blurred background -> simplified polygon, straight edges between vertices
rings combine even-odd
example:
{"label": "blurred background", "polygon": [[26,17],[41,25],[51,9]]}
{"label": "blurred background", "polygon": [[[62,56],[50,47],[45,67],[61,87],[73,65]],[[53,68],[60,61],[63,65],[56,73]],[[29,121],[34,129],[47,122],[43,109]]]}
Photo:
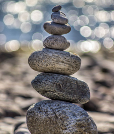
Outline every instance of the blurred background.
{"label": "blurred background", "polygon": [[43,24],[47,21],[51,21],[51,15],[53,6],[57,5],[61,5],[62,7],[61,11],[65,13],[69,21],[71,28],[71,32],[62,36],[65,36],[70,42],[70,47],[66,51],[79,54],[82,60],[82,64],[80,70],[72,76],[85,81],[89,85],[91,94],[91,98],[90,102],[80,106],[85,109],[94,120],[98,128],[99,134],[114,134],[114,0],[45,0],[11,0],[13,1],[5,0],[0,0],[0,134],[12,134],[16,123],[21,122],[25,120],[26,111],[32,104],[47,98],[45,98],[40,95],[33,89],[31,85],[31,80],[39,73],[32,70],[29,66],[27,61],[29,56],[31,52],[36,51],[42,50],[43,46],[43,41],[49,34],[45,32],[43,28]]}

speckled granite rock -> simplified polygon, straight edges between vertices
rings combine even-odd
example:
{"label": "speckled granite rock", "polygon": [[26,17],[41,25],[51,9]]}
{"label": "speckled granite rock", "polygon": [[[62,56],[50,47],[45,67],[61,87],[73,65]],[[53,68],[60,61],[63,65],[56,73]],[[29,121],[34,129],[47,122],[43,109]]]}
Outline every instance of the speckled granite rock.
{"label": "speckled granite rock", "polygon": [[80,67],[81,63],[81,59],[76,55],[74,55],[68,52],[57,50],[49,49],[45,48],[41,51],[37,51],[31,54],[31,55],[28,60],[28,62],[31,68],[37,71],[42,72],[47,72],[58,73],[70,75],[78,71]]}
{"label": "speckled granite rock", "polygon": [[52,36],[48,36],[43,42],[43,46],[49,48],[54,49],[63,50],[67,49],[70,45],[70,41],[69,43],[64,36],[58,35],[50,35]]}
{"label": "speckled granite rock", "polygon": [[68,19],[67,19],[65,14],[61,12],[54,12],[53,14],[52,12],[51,18],[53,21],[53,22],[61,24],[67,24],[68,23]]}
{"label": "speckled granite rock", "polygon": [[83,104],[89,101],[90,97],[90,93],[88,85],[84,82],[75,78],[70,76],[57,74],[49,73],[42,73],[40,74],[31,82],[34,89],[40,93],[42,95],[46,97],[51,99],[60,100],[76,103]]}
{"label": "speckled granite rock", "polygon": [[59,12],[57,11],[61,10],[62,6],[61,5],[57,5],[53,7],[52,12]]}
{"label": "speckled granite rock", "polygon": [[85,110],[74,104],[62,101],[46,100],[44,101],[42,101],[33,105],[28,109],[26,117],[27,119],[27,124],[28,128],[31,133],[32,134],[97,134],[97,128],[94,122],[90,116],[89,118],[89,116]]}
{"label": "speckled granite rock", "polygon": [[71,30],[71,28],[69,24],[64,24],[66,25],[58,24],[50,21],[46,21],[48,22],[45,22],[43,26],[45,31],[49,33],[49,34],[60,35],[69,33]]}

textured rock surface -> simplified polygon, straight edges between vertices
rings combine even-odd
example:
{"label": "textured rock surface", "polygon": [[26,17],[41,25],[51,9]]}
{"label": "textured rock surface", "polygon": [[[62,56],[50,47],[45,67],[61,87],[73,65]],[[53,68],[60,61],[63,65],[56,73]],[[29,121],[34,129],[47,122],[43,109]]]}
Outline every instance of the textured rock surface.
{"label": "textured rock surface", "polygon": [[[24,117],[25,113],[29,106],[42,100],[47,98],[45,98],[36,92],[32,87],[30,83],[30,82],[38,73],[30,68],[27,62],[28,53],[19,53],[16,55],[13,53],[4,53],[3,57],[2,55],[2,51],[0,54],[0,72],[1,76],[0,83],[0,97],[1,95],[0,104],[0,134],[14,134],[13,129],[14,131],[14,125],[18,122],[20,122],[21,118],[24,118],[23,121],[27,121]],[[105,56],[105,54],[101,53],[101,50],[100,53],[95,54],[91,53],[82,54],[81,57],[82,61],[83,61],[80,69],[76,74],[75,72],[74,77],[78,78],[78,79],[86,81],[89,86],[91,90],[91,104],[90,106],[88,102],[85,108],[85,106],[83,107],[88,110],[89,110],[88,114],[92,117],[96,124],[99,132],[99,134],[114,134],[114,102],[114,89],[114,53],[107,52],[107,60]],[[14,105],[16,105],[23,111],[20,115],[16,114],[14,115],[13,111],[10,111],[11,108],[12,110]],[[104,84],[108,84],[112,87],[108,88],[107,88]],[[94,107],[94,112],[93,110],[90,114],[91,108],[92,107]],[[15,57],[11,58],[10,57],[9,55],[15,55]],[[26,107],[25,103],[31,103]],[[1,111],[2,109],[3,113],[2,118],[1,116],[2,112]],[[15,111],[18,113],[19,109]],[[97,106],[98,108],[98,112],[96,108],[96,107]],[[10,109],[7,107],[10,106]],[[4,56],[5,54],[5,58],[4,60]],[[22,105],[20,108],[20,104]]]}
{"label": "textured rock surface", "polygon": [[32,85],[34,89],[44,96],[47,97],[51,99],[61,100],[75,103],[80,103],[82,104],[88,102],[90,98],[90,92],[87,84],[86,83],[75,78],[70,76],[57,74],[49,73],[43,73],[39,74],[32,82]]}
{"label": "textured rock surface", "polygon": [[64,24],[66,25],[58,24],[50,21],[46,21],[48,22],[45,22],[43,26],[45,31],[49,33],[49,34],[60,35],[69,33],[71,30],[71,28],[69,24]]}
{"label": "textured rock surface", "polygon": [[78,106],[77,105],[62,101],[46,100],[35,104],[30,107],[27,112],[27,124],[28,128],[31,133],[32,134],[97,134],[97,128],[94,122],[91,117],[90,118],[86,111]]}
{"label": "textured rock surface", "polygon": [[53,14],[52,12],[51,18],[55,23],[66,24],[68,23],[68,19],[67,19],[65,14],[61,12],[54,12]]}
{"label": "textured rock surface", "polygon": [[28,62],[31,68],[37,71],[42,72],[47,72],[58,73],[70,75],[78,71],[80,67],[81,63],[81,59],[76,55],[74,55],[68,52],[58,50],[54,50],[45,48],[41,51],[37,51],[31,54],[28,60]]}
{"label": "textured rock surface", "polygon": [[69,43],[64,36],[58,35],[50,35],[52,36],[48,36],[43,42],[43,46],[49,48],[63,50],[67,49],[70,45],[70,41]]}
{"label": "textured rock surface", "polygon": [[61,8],[61,5],[57,5],[53,7],[52,12],[59,12],[57,11],[61,10],[62,6]]}

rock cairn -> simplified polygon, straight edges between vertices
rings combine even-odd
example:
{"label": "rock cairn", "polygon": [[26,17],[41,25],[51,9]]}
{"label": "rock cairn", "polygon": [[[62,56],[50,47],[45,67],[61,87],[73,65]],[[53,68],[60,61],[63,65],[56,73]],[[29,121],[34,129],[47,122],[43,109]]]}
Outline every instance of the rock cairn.
{"label": "rock cairn", "polygon": [[51,21],[45,22],[44,27],[45,31],[52,35],[47,37],[43,42],[43,44],[45,48],[41,51],[37,51],[31,54],[31,55],[28,60],[30,67],[36,71],[42,72],[44,72],[38,75],[37,75],[35,79],[31,82],[33,87],[37,92],[46,97],[51,99],[53,100],[45,100],[32,105],[29,109],[28,108],[26,119],[27,117],[27,124],[28,128],[31,133],[32,134],[97,134],[97,128],[94,122],[84,109],[72,103],[76,103],[83,104],[89,101],[90,97],[90,92],[87,84],[84,82],[73,77],[69,76],[70,75],[74,74],[76,72],[80,69],[81,61],[80,57],[77,55],[72,54],[63,50],[67,49],[70,45],[70,44],[64,36],[60,36],[63,34],[66,34],[70,32],[71,28],[69,24],[68,25],[68,20],[63,12],[60,11],[61,7],[60,5],[53,7],[51,17],[53,21]]}

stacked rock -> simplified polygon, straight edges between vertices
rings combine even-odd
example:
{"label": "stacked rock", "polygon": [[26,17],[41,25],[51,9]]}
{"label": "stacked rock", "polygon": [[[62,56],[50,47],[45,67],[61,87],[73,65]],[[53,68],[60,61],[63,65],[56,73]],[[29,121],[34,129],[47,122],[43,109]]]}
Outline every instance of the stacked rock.
{"label": "stacked rock", "polygon": [[74,74],[76,72],[80,69],[81,61],[80,57],[77,55],[72,54],[63,50],[67,49],[70,45],[70,44],[62,34],[66,34],[70,32],[71,28],[69,24],[65,14],[60,11],[61,7],[60,5],[56,6],[52,9],[52,13],[51,17],[53,21],[49,23],[49,21],[44,24],[44,28],[48,33],[53,34],[44,40],[43,44],[45,48],[41,51],[37,51],[31,54],[31,55],[28,60],[28,62],[31,68],[35,70],[43,73],[40,74],[31,82],[33,87],[37,92],[46,97],[51,99],[53,100],[45,100],[32,105],[28,110],[27,113],[27,124],[28,128],[31,133],[32,134],[97,134],[97,128],[94,122],[90,116],[89,118],[89,116],[85,110],[76,105],[71,103],[76,103],[83,104],[89,101],[90,97],[90,92],[87,84],[84,82],[73,77],[69,76],[70,75]]}

